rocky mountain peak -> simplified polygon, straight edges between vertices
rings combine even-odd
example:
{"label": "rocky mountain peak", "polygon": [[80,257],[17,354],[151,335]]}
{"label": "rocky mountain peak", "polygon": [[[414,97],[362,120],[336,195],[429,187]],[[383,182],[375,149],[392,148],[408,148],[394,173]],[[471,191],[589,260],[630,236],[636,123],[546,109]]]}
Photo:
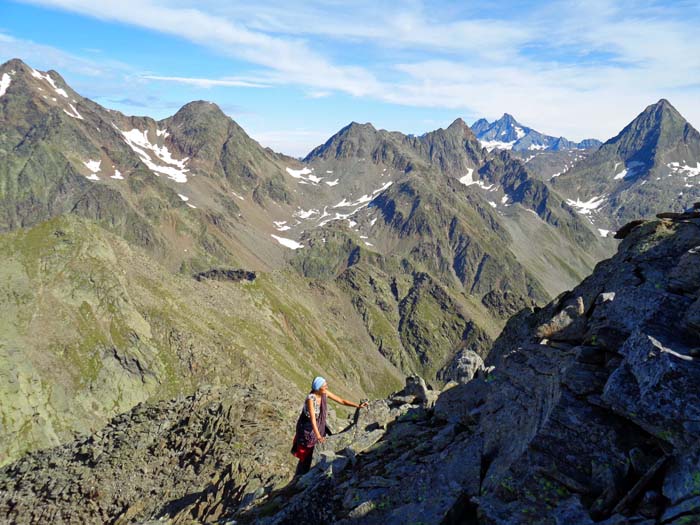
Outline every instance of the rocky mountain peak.
{"label": "rocky mountain peak", "polygon": [[510,124],[517,125],[518,123],[514,117],[510,114],[506,112],[507,113],[503,113],[502,117],[497,121],[495,121],[503,124],[506,125]]}
{"label": "rocky mountain peak", "polygon": [[463,119],[459,117],[453,121],[447,129],[469,129],[467,125]]}
{"label": "rocky mountain peak", "polygon": [[456,135],[462,138],[467,138],[476,141],[476,137],[473,132],[469,127],[466,122],[460,118],[457,118],[449,125],[445,131],[446,133]]}
{"label": "rocky mountain peak", "polygon": [[337,135],[345,136],[360,135],[364,135],[376,133],[377,129],[369,122],[365,123],[360,123],[353,121],[351,123],[344,127],[339,131]]}
{"label": "rocky mountain peak", "polygon": [[514,116],[505,112],[501,118],[491,123],[485,119],[479,119],[472,125],[471,129],[484,147],[490,151],[496,149],[521,151],[528,150],[547,150],[554,151],[580,149],[597,148],[601,143],[595,139],[587,139],[579,143],[572,142],[562,137],[555,137],[546,135],[519,123]]}
{"label": "rocky mountain peak", "polygon": [[603,231],[616,228],[638,217],[649,218],[654,212],[658,202],[665,202],[674,211],[681,211],[695,202],[698,198],[697,176],[700,172],[700,133],[694,129],[668,100],[662,99],[648,106],[617,135],[608,141],[573,168],[554,180],[554,184],[559,191],[569,197],[569,203],[588,216]]}
{"label": "rocky mountain peak", "polygon": [[370,123],[362,124],[354,121],[341,129],[327,140],[323,145],[317,147],[308,154],[304,161],[308,162],[316,157],[325,157],[334,156],[337,158],[342,158],[356,155],[368,157],[379,139],[380,132]]}
{"label": "rocky mountain peak", "polygon": [[170,119],[176,124],[205,119],[209,121],[214,121],[227,122],[231,119],[221,109],[218,105],[212,102],[201,100],[190,102],[181,107]]}
{"label": "rocky mountain peak", "polygon": [[0,96],[8,92],[15,92],[14,88],[7,90],[13,84],[23,86],[17,91],[34,100],[43,99],[48,102],[57,102],[62,107],[67,107],[67,103],[71,102],[77,96],[59,73],[53,70],[43,72],[36,70],[19,59],[15,58],[0,65],[0,82],[1,80]]}
{"label": "rocky mountain peak", "polygon": [[656,103],[648,106],[635,120],[632,124],[638,125],[641,123],[648,123],[652,126],[684,126],[688,123],[678,111],[667,99],[661,99]]}
{"label": "rocky mountain peak", "polygon": [[605,143],[603,147],[607,150],[613,149],[624,161],[632,158],[648,164],[653,164],[653,158],[656,154],[672,148],[687,139],[689,135],[698,140],[700,135],[685,119],[667,99],[661,99],[656,103],[648,106],[616,136]]}
{"label": "rocky mountain peak", "polygon": [[31,68],[20,59],[18,58],[14,58],[0,65],[0,73],[3,73],[11,71],[22,72],[30,72]]}

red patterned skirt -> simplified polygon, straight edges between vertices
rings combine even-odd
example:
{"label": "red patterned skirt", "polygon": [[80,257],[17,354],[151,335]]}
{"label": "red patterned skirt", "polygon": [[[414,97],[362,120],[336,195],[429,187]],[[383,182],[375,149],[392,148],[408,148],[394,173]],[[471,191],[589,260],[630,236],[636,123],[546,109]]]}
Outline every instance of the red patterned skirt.
{"label": "red patterned skirt", "polygon": [[313,453],[314,448],[313,446],[309,447],[301,445],[297,443],[297,438],[295,435],[291,451],[292,455],[298,458],[302,462],[308,459]]}

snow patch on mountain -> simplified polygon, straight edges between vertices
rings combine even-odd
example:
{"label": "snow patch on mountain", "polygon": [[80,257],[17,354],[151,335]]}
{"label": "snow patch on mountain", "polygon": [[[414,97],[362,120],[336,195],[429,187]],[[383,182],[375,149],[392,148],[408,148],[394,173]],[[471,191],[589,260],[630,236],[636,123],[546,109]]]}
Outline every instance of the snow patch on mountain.
{"label": "snow patch on mountain", "polygon": [[674,172],[685,176],[691,178],[700,175],[700,162],[696,162],[696,167],[692,167],[686,164],[682,165],[678,162],[672,162],[666,165]]}
{"label": "snow patch on mountain", "polygon": [[495,140],[479,140],[482,147],[487,149],[490,153],[495,148],[508,150],[512,149],[516,141],[506,142]]}
{"label": "snow patch on mountain", "polygon": [[5,73],[4,73],[0,79],[0,97],[4,95],[6,92],[11,82],[11,78],[9,74]]}
{"label": "snow patch on mountain", "polygon": [[600,195],[602,196],[592,198],[585,202],[581,201],[577,198],[576,200],[567,199],[566,203],[576,209],[580,213],[586,215],[599,208],[603,204],[607,197],[606,195]]}
{"label": "snow patch on mountain", "polygon": [[294,240],[282,237],[277,236],[273,234],[270,235],[280,244],[284,246],[293,250],[299,249],[304,247],[304,245],[299,243]]}
{"label": "snow patch on mountain", "polygon": [[307,167],[305,167],[300,170],[297,170],[287,167],[286,170],[288,174],[294,178],[301,179],[303,179],[305,174],[306,175],[310,174],[313,172]]}
{"label": "snow patch on mountain", "polygon": [[[157,174],[163,174],[167,176],[172,180],[179,183],[187,183],[187,177],[186,173],[190,171],[186,167],[189,156],[181,160],[174,159],[166,146],[159,146],[150,142],[148,138],[148,132],[135,129],[128,131],[123,131],[113,125],[122,135],[125,141],[140,158],[149,169]],[[156,164],[151,157],[151,153],[158,160],[168,165],[166,166]]]}
{"label": "snow patch on mountain", "polygon": [[113,175],[110,178],[117,180],[124,180],[124,178],[118,169],[115,169],[115,171]]}
{"label": "snow patch on mountain", "polygon": [[627,164],[625,169],[618,173],[614,175],[614,180],[618,180],[626,178],[630,178],[634,176],[638,173],[639,169],[644,166],[644,163],[636,161],[632,161]]}
{"label": "snow patch on mountain", "polygon": [[336,179],[332,181],[327,181],[324,183],[331,187],[337,185],[339,183],[339,179]]}
{"label": "snow patch on mountain", "polygon": [[379,188],[375,190],[370,194],[366,194],[362,196],[358,199],[354,201],[350,201],[346,198],[342,198],[344,199],[332,207],[334,208],[347,207],[351,207],[360,205],[368,203],[374,199],[377,195],[390,187],[394,182],[390,181]]}
{"label": "snow patch on mountain", "polygon": [[63,111],[68,115],[73,118],[81,120],[85,120],[83,118],[72,104],[69,104],[70,111],[69,111],[64,108]]}
{"label": "snow patch on mountain", "polygon": [[487,185],[481,180],[474,180],[473,175],[474,169],[470,168],[467,170],[467,174],[460,178],[459,181],[462,184],[466,186],[477,185],[481,188],[485,190],[490,190],[493,186],[493,184]]}
{"label": "snow patch on mountain", "polygon": [[86,177],[89,180],[99,181],[100,180],[96,173],[101,172],[101,160],[89,160],[82,163],[91,171],[91,175]]}
{"label": "snow patch on mountain", "polygon": [[323,177],[319,177],[313,174],[313,170],[306,167],[299,170],[291,169],[293,168],[286,167],[286,172],[292,177],[299,180],[301,184],[302,183],[307,183],[309,182],[316,185],[323,180]]}
{"label": "snow patch on mountain", "polygon": [[46,75],[42,75],[39,71],[32,69],[32,75],[33,77],[47,81],[49,83],[56,93],[65,98],[69,98],[65,90],[57,86],[53,78],[47,73]]}
{"label": "snow patch on mountain", "polygon": [[182,201],[186,202],[189,201],[189,197],[186,196],[182,194],[177,193],[179,194],[178,195]]}
{"label": "snow patch on mountain", "polygon": [[311,209],[307,210],[299,209],[298,211],[293,214],[293,216],[302,219],[307,219],[313,216],[313,215],[317,215],[320,214],[319,210],[315,209]]}

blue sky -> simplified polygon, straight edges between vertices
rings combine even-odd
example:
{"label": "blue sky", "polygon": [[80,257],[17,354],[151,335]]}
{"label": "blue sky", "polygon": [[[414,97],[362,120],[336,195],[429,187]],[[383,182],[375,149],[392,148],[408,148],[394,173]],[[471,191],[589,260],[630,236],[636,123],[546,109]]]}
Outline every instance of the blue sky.
{"label": "blue sky", "polygon": [[482,116],[491,120],[508,111],[522,123],[546,133],[578,140],[588,137],[606,139],[614,135],[648,104],[667,97],[696,127],[700,124],[700,45],[696,33],[700,23],[700,3],[696,1],[661,2],[628,0],[542,1],[400,1],[277,0],[258,3],[223,0],[36,0],[20,2],[0,1],[0,62],[17,56],[39,70],[57,69],[74,89],[102,105],[128,113],[164,118],[192,99],[212,100],[264,145],[300,157],[351,121],[372,122],[376,127],[418,134],[444,126],[460,116],[470,123]]}

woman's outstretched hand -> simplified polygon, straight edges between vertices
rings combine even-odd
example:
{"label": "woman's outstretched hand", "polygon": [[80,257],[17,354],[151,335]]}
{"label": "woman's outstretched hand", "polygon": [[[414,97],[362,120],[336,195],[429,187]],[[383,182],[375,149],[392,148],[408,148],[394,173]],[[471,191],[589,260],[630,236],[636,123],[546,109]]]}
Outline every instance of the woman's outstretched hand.
{"label": "woman's outstretched hand", "polygon": [[360,408],[367,408],[368,406],[368,402],[366,401],[364,402],[363,402],[357,407]]}

